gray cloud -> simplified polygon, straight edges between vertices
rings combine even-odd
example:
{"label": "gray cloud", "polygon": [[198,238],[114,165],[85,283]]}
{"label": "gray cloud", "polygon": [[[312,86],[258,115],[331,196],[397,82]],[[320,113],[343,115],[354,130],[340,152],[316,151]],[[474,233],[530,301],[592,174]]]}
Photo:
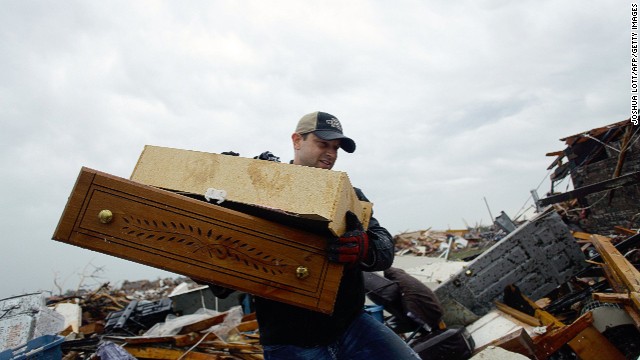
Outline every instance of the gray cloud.
{"label": "gray cloud", "polygon": [[105,267],[105,277],[111,281],[162,276],[167,273],[50,240],[80,168],[86,166],[127,178],[145,144],[215,152],[234,150],[249,158],[269,149],[287,161],[291,156],[289,136],[299,116],[320,109],[338,116],[359,147],[355,154],[341,154],[336,170],[345,171],[375,204],[376,217],[393,233],[432,227],[440,229],[491,222],[482,197],[488,200],[495,216],[501,209],[515,217],[535,187],[542,195],[548,188],[546,168],[552,160],[544,154],[564,148],[558,138],[628,118],[629,9],[625,4],[539,1],[468,1],[455,3],[408,1],[391,4],[376,1],[336,2],[309,5],[301,2],[207,1],[184,3],[155,1],[90,3],[82,2],[8,1],[0,15],[0,130],[3,207],[0,216],[4,237],[0,272],[4,275],[0,297],[40,289],[52,289],[55,271],[71,288],[77,284],[74,275],[88,264]]}

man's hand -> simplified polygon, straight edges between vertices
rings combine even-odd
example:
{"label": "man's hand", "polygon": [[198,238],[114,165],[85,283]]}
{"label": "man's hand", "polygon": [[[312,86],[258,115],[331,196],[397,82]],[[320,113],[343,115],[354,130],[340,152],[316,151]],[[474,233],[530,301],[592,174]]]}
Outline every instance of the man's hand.
{"label": "man's hand", "polygon": [[368,236],[357,216],[352,211],[346,211],[346,231],[342,236],[331,239],[327,248],[328,256],[330,261],[354,265],[361,262],[365,262],[368,254],[369,242]]}

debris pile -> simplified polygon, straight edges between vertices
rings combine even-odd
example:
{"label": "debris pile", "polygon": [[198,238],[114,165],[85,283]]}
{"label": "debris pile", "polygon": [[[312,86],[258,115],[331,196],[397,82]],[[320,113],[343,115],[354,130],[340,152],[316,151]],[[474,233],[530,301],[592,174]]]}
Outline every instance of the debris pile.
{"label": "debris pile", "polygon": [[[195,283],[189,279],[181,277],[174,279],[145,280],[133,282],[125,281],[120,288],[114,289],[106,282],[93,291],[81,291],[77,293],[46,297],[44,293],[31,294],[0,300],[0,311],[3,315],[0,324],[0,359],[22,356],[28,351],[46,351],[46,357],[58,354],[66,359],[87,359],[91,358],[112,359],[126,359],[121,351],[136,359],[262,359],[257,323],[254,312],[245,314],[241,305],[233,306],[224,312],[203,308],[192,314],[180,313],[175,310],[181,296],[201,296],[199,292],[192,292],[193,288],[209,291],[207,287]],[[18,347],[17,345],[35,341],[44,342],[36,350]],[[44,310],[53,314],[56,321],[43,321],[41,314]],[[27,331],[33,327],[38,328],[47,325],[46,329],[39,332]],[[191,299],[203,303],[203,299]]]}
{"label": "debris pile", "polygon": [[479,227],[462,230],[451,230],[441,231],[430,229],[401,233],[394,236],[397,256],[408,255],[435,257],[445,257],[452,260],[458,259],[467,260],[476,256],[480,253],[492,246],[506,235],[506,232],[496,226]]}
{"label": "debris pile", "polygon": [[[553,205],[571,226],[587,232],[608,235],[613,231],[614,226],[629,229],[640,227],[640,211],[637,204],[640,194],[640,140],[639,127],[632,124],[629,119],[561,139],[567,146],[564,150],[549,153],[546,155],[556,157],[547,170],[553,170],[551,176],[551,187],[547,198],[538,201],[539,206]],[[573,190],[560,193],[556,191],[568,177],[572,180]]]}
{"label": "debris pile", "polygon": [[[531,220],[514,222],[503,211],[492,226],[442,231],[428,229],[395,235],[397,268],[402,262],[418,267],[405,271],[431,289],[442,305],[442,321],[415,338],[407,333],[397,334],[421,354],[435,354],[447,350],[445,337],[448,333],[460,335],[452,338],[464,342],[474,353],[472,359],[490,358],[508,352],[515,358],[565,360],[638,359],[640,352],[640,212],[637,201],[640,197],[640,146],[638,130],[627,120],[562,139],[568,145],[565,150],[548,154],[557,157],[548,169],[553,170],[551,190],[542,200],[532,191],[537,213]],[[187,278],[126,282],[116,290],[107,282],[90,291],[84,290],[46,298],[41,292],[0,300],[0,360],[43,352],[51,358],[82,359],[263,359],[258,327],[250,295],[242,293],[227,297],[222,288],[196,283]],[[560,194],[555,190],[569,174],[575,189]],[[206,233],[187,224],[183,231],[201,235]],[[391,311],[388,307],[380,320],[390,325]],[[471,354],[458,357],[449,352],[448,359],[467,360]],[[386,285],[377,289],[386,292],[394,287]]]}
{"label": "debris pile", "polygon": [[[477,353],[497,346],[536,359],[637,359],[640,355],[640,231],[640,211],[636,200],[640,198],[640,129],[626,120],[562,139],[567,145],[566,150],[547,154],[557,157],[547,170],[553,170],[551,190],[544,199],[538,199],[536,192],[532,193],[539,218],[514,225],[504,213],[494,220],[498,238],[474,258],[467,257],[462,269],[450,275],[449,280],[430,282],[445,307],[445,322],[449,325],[466,327],[474,339]],[[397,236],[399,254],[435,256],[451,255],[468,247],[469,243],[457,242],[458,237],[466,239],[465,235],[427,230]],[[562,193],[556,191],[563,180],[571,178],[573,189]]]}

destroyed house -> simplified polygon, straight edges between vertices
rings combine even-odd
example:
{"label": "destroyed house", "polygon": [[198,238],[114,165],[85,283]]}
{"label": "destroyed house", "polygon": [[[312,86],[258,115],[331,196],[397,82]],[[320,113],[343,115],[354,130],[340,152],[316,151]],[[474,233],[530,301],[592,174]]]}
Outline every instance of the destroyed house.
{"label": "destroyed house", "polygon": [[[547,170],[554,169],[551,178],[551,191],[546,199],[542,200],[539,205],[555,204],[565,208],[567,220],[577,224],[586,232],[605,234],[612,230],[612,224],[626,228],[638,228],[640,221],[640,211],[636,200],[640,198],[640,141],[639,126],[635,126],[628,120],[593,129],[561,139],[567,146],[564,150],[547,154],[556,157]],[[556,187],[562,187],[561,182],[569,175],[574,189],[562,194],[556,194]]]}

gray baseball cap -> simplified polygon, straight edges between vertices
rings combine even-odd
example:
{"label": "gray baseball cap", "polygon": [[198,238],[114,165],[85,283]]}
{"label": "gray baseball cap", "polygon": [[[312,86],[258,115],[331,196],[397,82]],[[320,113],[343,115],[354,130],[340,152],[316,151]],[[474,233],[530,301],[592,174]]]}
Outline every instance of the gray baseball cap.
{"label": "gray baseball cap", "polygon": [[333,115],[323,112],[317,111],[303,116],[298,123],[295,132],[301,134],[313,133],[320,138],[324,140],[340,140],[340,147],[348,153],[353,153],[356,148],[355,142],[350,138],[344,135],[340,121]]}

